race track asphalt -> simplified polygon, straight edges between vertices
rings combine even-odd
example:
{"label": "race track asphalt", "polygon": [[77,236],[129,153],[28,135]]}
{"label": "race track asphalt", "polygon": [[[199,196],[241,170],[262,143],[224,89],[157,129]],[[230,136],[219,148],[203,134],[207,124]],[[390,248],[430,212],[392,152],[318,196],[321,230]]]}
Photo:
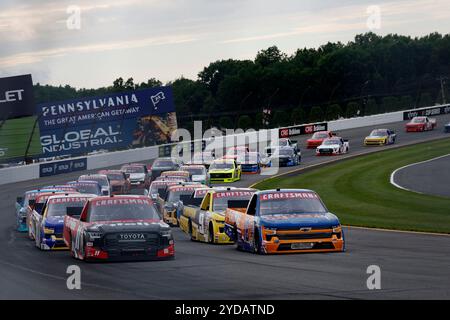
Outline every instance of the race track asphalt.
{"label": "race track asphalt", "polygon": [[[447,269],[450,264],[450,236],[383,231],[354,228],[345,228],[347,251],[343,253],[321,254],[301,254],[270,256],[260,256],[237,251],[233,246],[210,245],[192,242],[179,229],[174,229],[176,256],[175,260],[156,262],[105,263],[85,263],[72,259],[67,252],[40,252],[25,235],[14,231],[14,199],[27,190],[44,185],[61,183],[74,180],[80,173],[70,174],[0,186],[0,299],[261,299],[450,299],[450,282]],[[421,141],[449,137],[443,133],[442,126],[431,132],[406,134],[403,130],[404,122],[380,126],[396,130],[398,134],[398,143],[390,148]],[[362,152],[375,152],[383,148],[373,147],[367,148],[362,145],[362,140],[375,126],[341,131],[341,135],[350,140],[350,155]],[[81,268],[82,290],[68,290],[66,286],[68,265],[77,265]],[[366,284],[368,276],[366,270],[369,265],[378,265],[381,270],[381,290],[368,290]],[[329,158],[315,157],[313,151],[303,149],[303,161],[299,167],[329,161]],[[247,186],[266,177],[257,175],[245,175],[241,181],[232,185]],[[439,116],[438,124],[450,121],[450,116]],[[305,138],[301,137],[297,139],[303,147]],[[281,172],[293,169],[284,167]]]}
{"label": "race track asphalt", "polygon": [[394,176],[394,182],[404,188],[418,192],[437,196],[450,197],[450,155],[438,158],[431,161],[415,164],[401,169],[396,172]]}

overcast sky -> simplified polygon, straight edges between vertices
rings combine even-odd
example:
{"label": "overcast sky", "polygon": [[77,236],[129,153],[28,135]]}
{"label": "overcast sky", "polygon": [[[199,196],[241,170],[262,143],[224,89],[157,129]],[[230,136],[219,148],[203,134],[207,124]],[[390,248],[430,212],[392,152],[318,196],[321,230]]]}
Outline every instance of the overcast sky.
{"label": "overcast sky", "polygon": [[[132,77],[138,82],[154,77],[166,82],[183,76],[194,80],[205,65],[220,59],[253,59],[257,51],[275,45],[290,55],[298,48],[319,46],[329,41],[350,41],[357,34],[370,31],[367,25],[375,26],[369,16],[376,17],[376,12],[369,6],[378,6],[381,11],[381,24],[379,29],[371,30],[381,35],[392,33],[415,36],[421,36],[436,31],[445,34],[450,32],[450,0],[375,1],[327,0],[96,0],[0,0],[0,76],[32,73],[34,82],[57,85],[69,84],[73,86],[90,88],[111,85],[113,80],[121,76],[125,78]],[[70,4],[80,7],[81,24],[79,29],[67,29],[67,19],[72,15],[66,12]]]}

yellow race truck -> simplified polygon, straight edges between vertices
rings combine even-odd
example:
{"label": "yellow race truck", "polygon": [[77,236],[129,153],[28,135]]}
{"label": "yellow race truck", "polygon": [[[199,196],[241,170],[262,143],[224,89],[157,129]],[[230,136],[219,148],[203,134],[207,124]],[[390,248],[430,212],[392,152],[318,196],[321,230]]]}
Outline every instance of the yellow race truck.
{"label": "yellow race truck", "polygon": [[[186,201],[194,204],[185,204],[179,219],[180,228],[191,237],[191,240],[211,243],[228,244],[235,243],[224,233],[225,211],[230,208],[235,209],[245,209],[251,197],[256,190],[249,188],[230,188],[218,187],[208,189],[204,195],[203,199],[199,205],[195,205],[194,197],[197,196],[197,202],[200,195],[192,194],[193,201]],[[203,192],[201,188],[198,193]]]}

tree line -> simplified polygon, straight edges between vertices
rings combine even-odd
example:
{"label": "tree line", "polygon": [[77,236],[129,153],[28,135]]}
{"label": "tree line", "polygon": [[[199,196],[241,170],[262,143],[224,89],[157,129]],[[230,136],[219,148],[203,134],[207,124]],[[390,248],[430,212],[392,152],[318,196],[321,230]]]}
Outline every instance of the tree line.
{"label": "tree line", "polygon": [[[449,89],[445,81],[450,74],[450,36],[433,33],[423,37],[412,37],[393,34],[382,36],[371,33],[356,35],[354,40],[344,44],[340,42],[328,43],[316,48],[303,48],[290,55],[283,53],[275,46],[259,51],[253,60],[220,60],[211,63],[199,72],[197,79],[193,80],[182,77],[164,84],[173,86],[174,99],[180,127],[191,129],[194,120],[203,120],[204,127],[237,128],[249,128],[274,127],[363,115],[367,115],[444,103],[449,97]],[[127,90],[154,87],[164,85],[158,79],[150,78],[147,82],[135,83],[133,78],[118,78],[111,86],[94,89],[76,89],[68,85],[64,86],[35,85],[36,102],[48,102],[118,92]],[[270,109],[270,114],[262,112]]]}

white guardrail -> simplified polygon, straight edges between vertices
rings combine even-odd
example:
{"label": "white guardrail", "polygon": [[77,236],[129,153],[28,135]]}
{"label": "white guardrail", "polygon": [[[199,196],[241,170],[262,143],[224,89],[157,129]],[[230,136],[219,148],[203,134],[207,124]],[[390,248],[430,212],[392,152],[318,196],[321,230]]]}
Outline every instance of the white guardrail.
{"label": "white guardrail", "polygon": [[[159,150],[161,146],[148,147],[98,154],[81,157],[78,159],[87,158],[86,170],[90,170],[97,169],[119,165],[132,162],[139,162],[154,159],[159,156]],[[342,119],[328,122],[328,130],[334,131],[368,126],[372,125],[404,121],[403,116],[405,112],[414,112],[421,109],[412,109],[401,111],[346,119]],[[23,181],[38,179],[40,178],[40,165],[43,163],[37,163],[24,166],[5,168],[0,169],[0,185]],[[237,138],[238,142],[247,140],[254,141],[255,136],[264,137],[269,137],[278,136],[279,128],[275,129],[263,130],[222,137],[227,140]],[[46,162],[46,164],[58,163],[62,161],[56,161]],[[287,127],[287,129],[292,128],[299,126]]]}

